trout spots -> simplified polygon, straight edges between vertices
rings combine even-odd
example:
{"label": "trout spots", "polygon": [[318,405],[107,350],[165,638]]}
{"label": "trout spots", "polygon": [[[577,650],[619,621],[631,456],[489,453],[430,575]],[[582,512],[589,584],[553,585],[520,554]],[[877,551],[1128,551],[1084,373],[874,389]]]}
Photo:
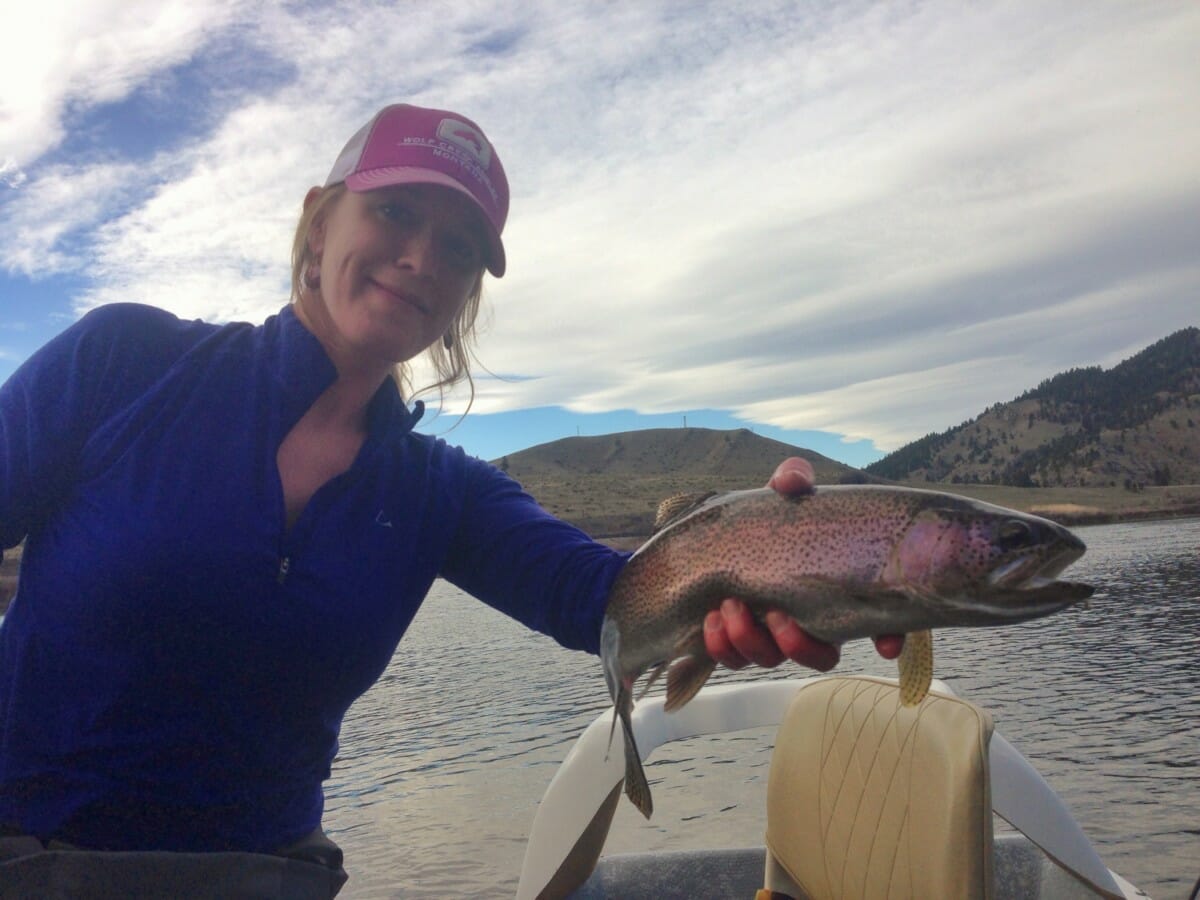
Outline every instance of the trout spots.
{"label": "trout spots", "polygon": [[629,561],[613,588],[605,614],[600,654],[625,740],[627,793],[646,816],[653,807],[630,725],[633,683],[644,673],[666,665],[669,708],[681,707],[705,682],[713,664],[699,639],[705,615],[726,597],[738,597],[758,615],[770,609],[781,609],[814,637],[831,643],[883,634],[907,634],[899,665],[903,704],[919,704],[932,680],[932,628],[1011,624],[1056,612],[1091,595],[1090,586],[1052,580],[1084,552],[1083,544],[1067,530],[1045,520],[948,494],[892,487],[848,486],[819,489],[800,498],[782,498],[770,488],[713,496],[690,513],[668,508],[669,521]]}

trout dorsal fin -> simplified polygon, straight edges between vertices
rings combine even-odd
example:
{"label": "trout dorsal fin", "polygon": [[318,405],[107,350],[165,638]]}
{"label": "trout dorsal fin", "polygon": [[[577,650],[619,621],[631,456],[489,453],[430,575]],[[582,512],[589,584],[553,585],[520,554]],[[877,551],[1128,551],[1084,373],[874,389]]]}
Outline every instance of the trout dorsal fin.
{"label": "trout dorsal fin", "polygon": [[658,507],[654,527],[655,531],[661,530],[678,519],[682,518],[699,506],[708,499],[716,495],[715,491],[703,492],[680,493],[663,500]]}

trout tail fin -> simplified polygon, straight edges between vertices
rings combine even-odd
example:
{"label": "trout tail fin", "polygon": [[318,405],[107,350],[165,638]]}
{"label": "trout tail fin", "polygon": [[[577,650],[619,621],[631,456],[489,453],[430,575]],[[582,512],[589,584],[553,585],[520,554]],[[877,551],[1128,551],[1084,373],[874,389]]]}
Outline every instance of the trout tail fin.
{"label": "trout tail fin", "polygon": [[616,711],[621,721],[623,731],[626,767],[625,778],[625,793],[642,814],[649,820],[653,811],[653,804],[650,790],[633,733],[630,715],[632,704],[629,688],[623,685],[618,693]]}
{"label": "trout tail fin", "polygon": [[616,724],[619,718],[622,726],[626,766],[625,781],[625,791],[628,797],[647,819],[652,815],[653,807],[649,786],[641,762],[640,754],[635,743],[631,719],[633,678],[623,679],[620,670],[620,638],[619,629],[615,622],[606,617],[603,622],[601,634],[601,657],[607,685],[614,704],[614,717],[609,739],[610,748]]}

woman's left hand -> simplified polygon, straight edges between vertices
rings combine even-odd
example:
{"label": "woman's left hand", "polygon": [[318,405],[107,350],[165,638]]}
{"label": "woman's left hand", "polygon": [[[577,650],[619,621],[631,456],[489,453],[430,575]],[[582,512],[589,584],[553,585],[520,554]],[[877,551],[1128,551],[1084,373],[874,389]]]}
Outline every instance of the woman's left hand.
{"label": "woman's left hand", "polygon": [[[709,613],[704,621],[704,636],[708,654],[719,663],[731,669],[739,669],[751,664],[771,668],[788,659],[819,671],[827,671],[835,667],[840,657],[840,648],[820,641],[808,634],[784,611],[768,610],[761,625],[745,604],[734,598],[725,599],[720,608]],[[781,462],[767,485],[788,497],[813,492],[815,482],[813,469],[806,460],[793,457]],[[900,654],[903,644],[903,635],[888,635],[874,638],[877,651],[885,659],[893,659]]]}

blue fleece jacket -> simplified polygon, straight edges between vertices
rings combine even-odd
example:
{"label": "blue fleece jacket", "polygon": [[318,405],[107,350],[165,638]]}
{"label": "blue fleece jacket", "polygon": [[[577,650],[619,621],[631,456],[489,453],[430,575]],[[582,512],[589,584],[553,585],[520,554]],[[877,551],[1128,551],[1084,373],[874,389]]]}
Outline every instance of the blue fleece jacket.
{"label": "blue fleece jacket", "polygon": [[317,827],[343,714],[380,675],[435,577],[440,576],[566,646],[596,652],[607,590],[626,559],[546,513],[506,475],[442,441],[412,432],[421,411],[409,412],[389,379],[369,408],[369,435],[352,468],[320,489],[289,531],[275,455],[285,435],[337,375],[321,346],[288,307],[261,326],[185,322],[154,308],[121,303],[93,311],[38,352],[0,388],[0,548],[26,540],[18,594],[0,628],[0,823],[102,849],[274,850]]}

